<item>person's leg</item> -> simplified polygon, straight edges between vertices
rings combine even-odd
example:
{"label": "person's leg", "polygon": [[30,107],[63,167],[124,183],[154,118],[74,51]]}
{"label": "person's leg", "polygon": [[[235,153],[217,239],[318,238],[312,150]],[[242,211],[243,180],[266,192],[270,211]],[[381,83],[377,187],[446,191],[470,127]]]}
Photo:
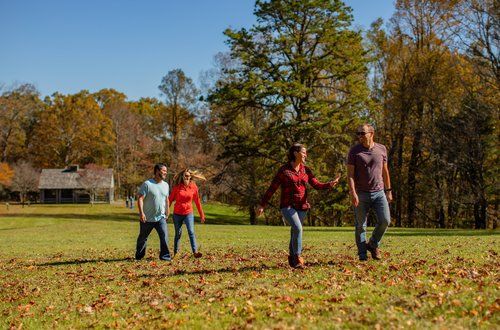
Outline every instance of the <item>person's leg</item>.
{"label": "person's leg", "polygon": [[189,237],[192,250],[193,253],[197,252],[197,248],[196,237],[194,230],[194,215],[195,214],[191,213],[185,216],[185,222]]}
{"label": "person's leg", "polygon": [[302,249],[302,225],[306,215],[308,211],[298,211],[292,208],[282,208],[281,211],[286,221],[290,224],[291,228],[291,235],[290,246],[289,244],[291,255],[300,256]]}
{"label": "person's leg", "polygon": [[357,191],[359,202],[358,206],[354,207],[355,223],[355,240],[357,247],[358,252],[358,256],[360,260],[367,260],[367,251],[366,242],[367,244],[366,236],[367,218],[371,203],[370,194],[371,193],[367,192]]}
{"label": "person's leg", "polygon": [[145,256],[148,237],[154,227],[151,223],[146,222],[146,223],[139,222],[140,226],[140,229],[136,245],[136,250],[135,259],[138,260],[142,259]]}
{"label": "person's leg", "polygon": [[380,191],[372,194],[372,207],[376,213],[377,222],[372,233],[372,235],[369,241],[370,246],[375,249],[379,247],[381,241],[390,223],[390,211],[388,202],[384,191]]}
{"label": "person's leg", "polygon": [[295,261],[295,260],[292,250],[291,243],[291,239],[290,237],[289,249],[288,262],[290,267],[294,267],[296,266]]}
{"label": "person's leg", "polygon": [[182,226],[185,216],[179,215],[178,215],[174,213],[173,216],[173,220],[175,233],[174,240],[174,255],[178,253],[180,246],[180,240],[182,233]]}
{"label": "person's leg", "polygon": [[161,260],[170,261],[171,259],[170,252],[168,246],[168,232],[166,220],[165,218],[164,218],[159,221],[155,223],[155,228],[158,233],[159,238],[160,242],[160,253],[159,257]]}

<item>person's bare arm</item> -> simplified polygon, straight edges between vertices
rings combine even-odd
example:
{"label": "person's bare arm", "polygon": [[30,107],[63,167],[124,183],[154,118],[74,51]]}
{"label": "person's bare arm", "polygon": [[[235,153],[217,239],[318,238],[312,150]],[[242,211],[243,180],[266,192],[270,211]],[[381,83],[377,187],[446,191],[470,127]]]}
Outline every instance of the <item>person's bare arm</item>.
{"label": "person's bare arm", "polygon": [[145,223],[146,221],[146,217],[143,211],[143,203],[144,197],[143,195],[139,195],[138,200],[138,207],[140,219],[141,222]]}
{"label": "person's bare arm", "polygon": [[392,202],[393,198],[392,197],[392,189],[389,172],[388,165],[386,161],[383,166],[382,173],[384,184],[384,188],[388,202]]}
{"label": "person's bare arm", "polygon": [[354,175],[355,169],[354,165],[347,165],[348,179],[348,183],[350,199],[352,204],[356,207],[359,205],[359,199],[355,188]]}
{"label": "person's bare arm", "polygon": [[165,218],[168,219],[170,212],[170,204],[168,196],[165,201]]}

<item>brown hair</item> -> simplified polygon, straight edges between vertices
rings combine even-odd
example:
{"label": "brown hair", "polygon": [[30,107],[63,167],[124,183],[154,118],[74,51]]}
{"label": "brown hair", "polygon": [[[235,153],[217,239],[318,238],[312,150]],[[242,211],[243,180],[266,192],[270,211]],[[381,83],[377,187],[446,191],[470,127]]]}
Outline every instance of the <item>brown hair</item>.
{"label": "brown hair", "polygon": [[297,143],[295,143],[289,148],[287,156],[290,162],[295,160],[295,157],[294,152],[300,152],[302,148],[306,148],[305,147],[303,144]]}
{"label": "brown hair", "polygon": [[163,167],[167,168],[167,167],[166,163],[157,163],[156,165],[155,163],[154,170],[154,175],[156,175],[156,173],[160,171]]}

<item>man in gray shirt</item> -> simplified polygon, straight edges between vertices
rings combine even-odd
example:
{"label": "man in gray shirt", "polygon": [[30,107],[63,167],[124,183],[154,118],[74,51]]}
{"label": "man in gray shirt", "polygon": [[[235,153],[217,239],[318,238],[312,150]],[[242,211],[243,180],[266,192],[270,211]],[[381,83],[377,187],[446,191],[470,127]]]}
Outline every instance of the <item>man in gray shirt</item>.
{"label": "man in gray shirt", "polygon": [[145,256],[148,237],[153,228],[158,232],[160,243],[160,254],[159,256],[161,260],[170,261],[171,257],[168,246],[168,238],[167,225],[166,221],[169,214],[169,205],[168,201],[169,193],[169,187],[168,183],[164,181],[167,173],[166,164],[159,163],[154,166],[154,178],[149,179],[144,182],[139,190],[138,205],[140,220],[140,231],[137,241],[135,259],[140,260]]}
{"label": "man in gray shirt", "polygon": [[[364,124],[357,129],[357,134],[359,142],[349,150],[347,162],[348,176],[348,183],[351,203],[353,204],[355,217],[355,235],[359,258],[362,262],[367,260],[367,251],[371,253],[372,258],[379,260],[381,256],[379,249],[380,242],[386,230],[390,223],[390,215],[388,203],[392,201],[392,192],[387,161],[387,152],[385,146],[374,142],[374,129],[372,125]],[[369,241],[366,237],[367,218],[370,207],[375,211],[377,222]]]}

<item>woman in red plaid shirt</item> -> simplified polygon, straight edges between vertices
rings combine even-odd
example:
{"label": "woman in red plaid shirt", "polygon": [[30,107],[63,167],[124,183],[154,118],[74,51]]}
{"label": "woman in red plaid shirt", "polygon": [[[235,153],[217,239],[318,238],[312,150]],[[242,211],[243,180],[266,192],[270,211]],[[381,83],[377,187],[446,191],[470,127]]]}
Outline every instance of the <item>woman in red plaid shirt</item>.
{"label": "woman in red plaid shirt", "polygon": [[288,155],[288,162],[281,166],[262,199],[256,211],[258,217],[262,214],[267,204],[276,190],[281,187],[280,207],[282,215],[291,226],[291,236],[289,246],[289,251],[290,255],[288,257],[289,265],[294,268],[304,268],[304,260],[301,256],[302,246],[302,226],[310,205],[307,199],[307,183],[317,190],[324,190],[333,188],[338,182],[341,176],[337,176],[334,180],[324,183],[319,182],[315,177],[310,168],[304,165],[307,157],[307,149],[301,144],[296,143],[289,148]]}

